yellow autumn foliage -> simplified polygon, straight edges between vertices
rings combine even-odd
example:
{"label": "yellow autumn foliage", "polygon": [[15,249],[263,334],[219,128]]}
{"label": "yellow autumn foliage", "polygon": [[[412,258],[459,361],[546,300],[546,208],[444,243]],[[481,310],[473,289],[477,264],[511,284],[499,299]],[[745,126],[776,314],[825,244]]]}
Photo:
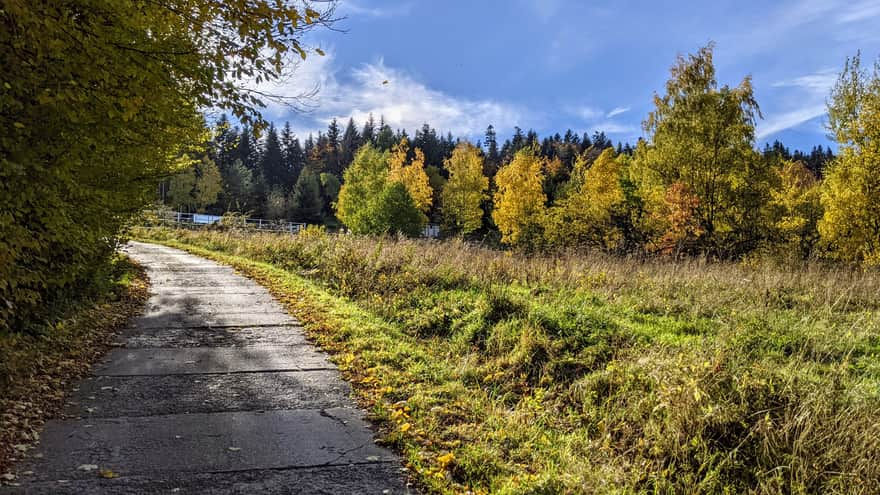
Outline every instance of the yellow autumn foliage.
{"label": "yellow autumn foliage", "polygon": [[483,213],[481,206],[482,201],[487,199],[488,179],[483,173],[483,159],[478,148],[466,142],[462,142],[455,148],[451,157],[444,162],[446,168],[449,172],[449,179],[442,191],[442,207],[444,222],[451,229],[462,234],[467,234],[481,228]]}
{"label": "yellow autumn foliage", "polygon": [[621,183],[623,162],[615,156],[614,149],[608,148],[602,152],[589,168],[585,157],[579,157],[575,164],[572,181],[573,188],[569,194],[550,209],[545,222],[545,235],[549,244],[555,246],[589,245],[611,250],[618,249],[625,240],[617,217],[625,201],[625,195]]}
{"label": "yellow autumn foliage", "polygon": [[414,151],[414,158],[408,162],[409,146],[408,140],[404,137],[399,143],[392,148],[389,160],[390,170],[388,180],[392,182],[401,182],[411,196],[417,208],[423,213],[427,213],[432,206],[433,192],[428,175],[425,170],[425,158],[422,150],[417,147]]}
{"label": "yellow autumn foliage", "polygon": [[492,217],[502,235],[502,242],[509,245],[522,245],[527,246],[535,242],[539,235],[543,217],[546,211],[546,197],[542,185],[544,177],[544,161],[532,148],[525,148],[516,153],[512,161],[500,169],[495,177],[497,189],[494,195],[494,207]]}
{"label": "yellow autumn foliage", "polygon": [[840,154],[827,170],[821,194],[824,215],[818,226],[823,241],[837,258],[847,261],[855,261],[870,265],[880,265],[880,67],[876,66],[870,75],[860,67],[860,60],[858,56],[848,61],[832,93],[832,98],[829,104],[829,126],[840,146]]}

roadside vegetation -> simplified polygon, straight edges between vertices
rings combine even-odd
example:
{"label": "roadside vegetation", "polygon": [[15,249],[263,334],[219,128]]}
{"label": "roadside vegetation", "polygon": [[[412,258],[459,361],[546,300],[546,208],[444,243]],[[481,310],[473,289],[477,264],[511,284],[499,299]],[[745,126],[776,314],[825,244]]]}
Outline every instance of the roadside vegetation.
{"label": "roadside vegetation", "polygon": [[[74,304],[68,305],[52,325],[33,332],[0,332],[0,475],[8,476],[4,469],[29,449],[31,444],[39,439],[39,431],[44,421],[58,412],[70,385],[88,372],[90,365],[108,349],[115,330],[119,329],[128,319],[141,311],[147,298],[148,281],[142,269],[126,257],[115,256],[101,277],[93,281],[90,292],[82,295]],[[3,479],[11,482],[15,479]]]}
{"label": "roadside vegetation", "polygon": [[130,0],[84,0],[73,2],[34,2],[30,0],[5,0],[0,7],[0,65],[5,69],[0,90],[0,125],[5,130],[0,140],[0,331],[27,332],[54,322],[58,317],[47,310],[76,297],[114,254],[120,229],[154,199],[157,184],[173,174],[200,180],[200,195],[218,194],[206,185],[216,172],[204,158],[207,129],[202,110],[219,107],[258,129],[266,125],[258,110],[270,101],[294,103],[298,99],[259,95],[241,84],[241,80],[271,81],[279,79],[290,61],[321,53],[300,41],[307,31],[332,25],[335,3],[321,1],[314,11],[310,3],[257,0],[138,2]]}
{"label": "roadside vegetation", "polygon": [[268,286],[306,324],[311,336],[331,353],[385,429],[385,439],[403,451],[414,476],[431,491],[490,493],[597,493],[620,492],[698,493],[876,493],[880,488],[880,371],[878,364],[880,274],[816,262],[784,265],[757,260],[736,263],[620,257],[594,253],[529,256],[480,248],[458,240],[443,242],[331,235],[314,228],[295,236],[228,231],[187,231],[156,228],[136,230],[137,237],[173,245],[232,264]]}

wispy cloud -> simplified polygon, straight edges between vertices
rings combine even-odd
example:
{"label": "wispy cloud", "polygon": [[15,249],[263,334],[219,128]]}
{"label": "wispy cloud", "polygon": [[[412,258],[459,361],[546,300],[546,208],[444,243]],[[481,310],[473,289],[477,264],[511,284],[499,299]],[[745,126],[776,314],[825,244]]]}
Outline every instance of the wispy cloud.
{"label": "wispy cloud", "polygon": [[628,139],[637,137],[640,132],[640,126],[628,123],[624,123],[611,121],[602,121],[597,123],[592,124],[589,129],[592,132],[598,131],[619,136]]}
{"label": "wispy cloud", "polygon": [[604,111],[600,109],[588,106],[577,106],[568,109],[566,112],[577,117],[585,121],[594,121],[601,118],[605,115]]}
{"label": "wispy cloud", "polygon": [[607,133],[617,135],[625,139],[632,139],[638,137],[640,130],[639,126],[630,122],[623,122],[613,119],[631,110],[630,107],[617,106],[609,110],[589,106],[579,105],[567,107],[565,112],[581,121],[579,125],[586,128],[589,132],[594,132],[598,131]]}
{"label": "wispy cloud", "polygon": [[628,107],[617,107],[613,109],[606,115],[606,118],[612,118],[618,115],[628,112],[632,108]]}
{"label": "wispy cloud", "polygon": [[837,79],[837,73],[835,69],[828,68],[819,71],[815,73],[802,76],[793,79],[775,82],[771,86],[778,88],[789,87],[800,88],[824,95],[827,94]]}
{"label": "wispy cloud", "polygon": [[538,20],[545,23],[549,22],[562,12],[565,7],[563,0],[519,0],[518,3],[524,8],[530,11],[531,14]]}
{"label": "wispy cloud", "polygon": [[837,3],[835,7],[838,11],[835,20],[838,24],[854,23],[874,19],[880,16],[880,3],[876,0],[865,0],[858,2],[853,2],[847,5],[842,6]]}
{"label": "wispy cloud", "polygon": [[413,8],[413,3],[404,3],[393,5],[373,6],[350,0],[344,0],[340,5],[339,10],[344,14],[352,14],[360,17],[389,18],[404,16],[410,14]]}
{"label": "wispy cloud", "polygon": [[756,134],[757,138],[762,139],[773,135],[779,132],[797,127],[807,122],[820,117],[826,113],[826,108],[824,104],[814,105],[787,112],[774,115],[761,123],[758,127]]}
{"label": "wispy cloud", "polygon": [[277,105],[269,106],[266,114],[275,121],[290,120],[299,134],[323,130],[330,119],[335,118],[345,121],[352,117],[361,124],[372,114],[377,121],[381,116],[393,128],[406,130],[411,133],[427,122],[441,132],[449,132],[462,137],[480,137],[490,123],[501,131],[526,122],[533,123],[539,117],[520,106],[490,99],[474,99],[451,95],[430,87],[404,70],[388,66],[381,60],[360,66],[341,75],[334,69],[332,52],[324,57],[311,59],[304,63],[295,77],[281,85],[267,86],[266,91],[294,95],[316,85],[321,89],[314,102],[315,110],[307,114],[292,114],[289,108]]}
{"label": "wispy cloud", "polygon": [[825,100],[837,78],[836,70],[832,69],[825,69],[814,73],[801,76],[788,80],[779,81],[772,84],[771,88],[778,88],[791,93],[789,100],[795,102],[796,108],[768,114],[766,119],[759,124],[756,134],[757,138],[763,139],[779,132],[797,127],[805,123],[823,116],[826,112]]}

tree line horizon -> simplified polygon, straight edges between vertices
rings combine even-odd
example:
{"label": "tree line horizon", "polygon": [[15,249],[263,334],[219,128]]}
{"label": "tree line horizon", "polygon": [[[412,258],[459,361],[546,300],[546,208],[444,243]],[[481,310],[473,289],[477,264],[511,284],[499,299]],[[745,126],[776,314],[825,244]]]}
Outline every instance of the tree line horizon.
{"label": "tree line horizon", "polygon": [[534,130],[523,132],[519,127],[501,144],[492,125],[475,145],[449,134],[441,135],[426,122],[412,137],[404,130],[393,131],[381,115],[378,124],[371,115],[360,130],[351,117],[344,128],[333,118],[326,133],[310,134],[302,144],[287,122],[280,129],[271,124],[260,140],[250,126],[234,127],[224,114],[215,124],[203,158],[192,169],[168,180],[166,203],[177,208],[212,213],[240,212],[268,218],[347,228],[361,234],[403,233],[416,236],[427,222],[440,224],[448,234],[471,236],[529,250],[586,247],[621,253],[706,254],[720,258],[737,258],[757,250],[792,254],[802,258],[819,256],[864,262],[874,256],[864,246],[839,249],[852,234],[837,235],[840,225],[830,226],[835,200],[827,188],[836,182],[837,163],[848,157],[854,147],[839,130],[854,112],[841,110],[846,87],[864,85],[863,98],[870,96],[870,80],[858,57],[848,59],[829,103],[829,128],[843,153],[837,157],[829,147],[817,145],[808,152],[788,149],[779,139],[759,149],[755,144],[755,124],[761,113],[748,76],[736,88],[716,82],[711,43],[696,53],[679,57],[671,71],[665,94],[655,94],[655,107],[643,124],[647,136],[634,144],[618,142],[616,146],[603,132],[577,134],[571,130],[541,138]]}
{"label": "tree line horizon", "polygon": [[[241,170],[232,170],[236,159],[253,174],[249,180],[257,193],[269,191],[276,185],[291,193],[301,172],[306,169],[318,175],[329,173],[341,180],[344,170],[350,166],[359,147],[369,142],[381,151],[390,151],[405,138],[413,150],[434,150],[426,155],[425,165],[442,172],[444,160],[450,157],[456,145],[462,142],[473,143],[469,138],[456,137],[450,132],[441,134],[427,122],[415,131],[413,139],[406,129],[392,130],[381,114],[378,124],[371,113],[361,128],[351,116],[343,130],[337,118],[331,119],[326,131],[310,132],[303,141],[293,132],[288,120],[283,125],[271,121],[262,133],[247,125],[238,126],[224,113],[213,124],[205,155],[217,165],[220,181],[228,181],[219,188],[193,184],[198,179],[190,174],[196,172],[203,173],[204,168],[196,167],[178,176],[163,180],[159,189],[162,202],[168,201],[188,212],[193,209],[203,213],[246,212],[278,219],[281,213],[289,220],[322,221],[308,216],[299,218],[293,209],[282,211],[265,198],[262,204],[252,195],[236,193],[233,186],[241,179]],[[530,146],[540,150],[539,154],[546,158],[559,158],[570,171],[572,158],[592,148],[595,152],[614,147],[616,154],[632,155],[636,148],[627,141],[617,141],[616,147],[603,131],[577,133],[570,129],[541,138],[532,128],[525,132],[518,126],[514,126],[513,134],[499,146],[494,125],[489,124],[483,136],[474,145],[483,157],[487,175],[491,177],[501,164],[509,163],[516,151]],[[815,176],[820,177],[826,164],[836,157],[829,145],[813,145],[809,152],[788,147],[778,139],[765,143],[760,152],[765,156],[776,156],[803,163]],[[212,170],[207,172],[209,182],[218,179]],[[214,197],[214,189],[218,197],[214,203],[206,202]]]}

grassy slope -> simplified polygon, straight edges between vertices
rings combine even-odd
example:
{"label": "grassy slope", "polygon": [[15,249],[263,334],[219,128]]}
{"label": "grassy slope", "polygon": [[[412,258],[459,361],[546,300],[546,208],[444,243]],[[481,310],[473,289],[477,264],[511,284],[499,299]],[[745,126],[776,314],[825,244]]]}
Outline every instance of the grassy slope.
{"label": "grassy slope", "polygon": [[877,356],[880,276],[816,266],[792,268],[632,261],[603,257],[522,258],[454,243],[357,239],[310,232],[298,237],[153,230],[138,233],[233,265],[267,285],[306,324],[311,336],[332,353],[386,432],[386,440],[404,451],[417,480],[437,492],[549,493],[564,492],[829,492],[870,493],[880,491],[880,401]]}
{"label": "grassy slope", "polygon": [[69,384],[87,373],[91,364],[106,350],[115,330],[141,311],[147,298],[147,278],[141,267],[126,258],[121,257],[114,260],[104,285],[95,289],[96,297],[73,304],[67,310],[64,317],[41,334],[0,334],[0,434],[0,474],[30,444],[38,439],[39,430],[44,421],[59,410]]}

